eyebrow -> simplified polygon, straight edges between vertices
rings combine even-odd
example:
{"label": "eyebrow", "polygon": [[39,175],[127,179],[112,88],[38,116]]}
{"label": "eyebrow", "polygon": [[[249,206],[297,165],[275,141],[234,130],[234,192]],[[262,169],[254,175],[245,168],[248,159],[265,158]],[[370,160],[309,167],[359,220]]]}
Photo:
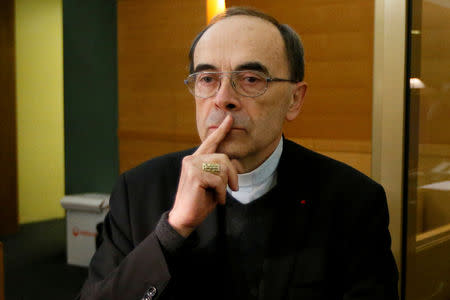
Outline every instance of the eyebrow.
{"label": "eyebrow", "polygon": [[[262,63],[255,61],[251,62],[247,62],[239,65],[235,68],[235,71],[249,70],[258,71],[263,73],[267,75],[269,74],[267,67],[262,64]],[[200,64],[195,67],[194,72],[194,73],[208,70],[211,71],[216,71],[219,69],[213,65],[209,64]]]}
{"label": "eyebrow", "polygon": [[217,68],[214,66],[210,64],[200,64],[196,66],[194,70],[194,73],[204,71],[206,70],[217,71]]}
{"label": "eyebrow", "polygon": [[249,62],[238,65],[235,70],[238,71],[245,70],[249,70],[258,71],[263,73],[267,75],[269,74],[267,67],[262,64],[262,63],[255,61],[253,62]]}

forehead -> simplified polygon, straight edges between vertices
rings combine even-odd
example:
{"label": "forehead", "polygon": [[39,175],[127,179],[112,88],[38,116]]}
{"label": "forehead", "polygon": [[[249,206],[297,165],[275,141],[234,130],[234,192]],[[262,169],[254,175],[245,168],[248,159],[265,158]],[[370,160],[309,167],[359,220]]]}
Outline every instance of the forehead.
{"label": "forehead", "polygon": [[194,55],[194,67],[200,64],[209,64],[223,71],[233,70],[238,66],[250,62],[258,62],[265,66],[270,73],[277,75],[282,73],[286,74],[288,67],[284,44],[281,34],[275,26],[269,22],[259,18],[250,16],[233,16],[222,20],[212,26],[206,31],[197,44]]}

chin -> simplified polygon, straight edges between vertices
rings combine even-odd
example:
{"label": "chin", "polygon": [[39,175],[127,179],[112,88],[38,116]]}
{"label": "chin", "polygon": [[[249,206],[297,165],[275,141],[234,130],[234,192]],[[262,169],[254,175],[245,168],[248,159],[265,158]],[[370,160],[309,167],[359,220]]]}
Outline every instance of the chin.
{"label": "chin", "polygon": [[224,141],[218,147],[216,152],[225,154],[231,159],[238,159],[244,157],[245,157],[248,152],[248,147],[245,143],[234,141]]}

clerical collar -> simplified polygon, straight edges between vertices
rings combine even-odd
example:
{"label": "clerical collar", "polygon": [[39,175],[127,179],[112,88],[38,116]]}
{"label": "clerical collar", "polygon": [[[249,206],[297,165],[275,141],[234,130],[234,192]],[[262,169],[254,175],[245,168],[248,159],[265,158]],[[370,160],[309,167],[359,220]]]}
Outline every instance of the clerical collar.
{"label": "clerical collar", "polygon": [[277,174],[276,170],[283,150],[283,139],[281,138],[277,147],[273,153],[256,169],[248,173],[238,174],[239,191],[232,191],[228,186],[226,190],[230,193],[232,197],[243,204],[247,204],[261,197],[273,188],[277,182]]}

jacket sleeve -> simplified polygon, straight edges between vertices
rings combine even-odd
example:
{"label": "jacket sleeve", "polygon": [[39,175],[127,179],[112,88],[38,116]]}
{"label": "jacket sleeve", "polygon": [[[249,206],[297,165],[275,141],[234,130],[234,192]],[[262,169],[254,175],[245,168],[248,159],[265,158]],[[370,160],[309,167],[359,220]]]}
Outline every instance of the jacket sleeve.
{"label": "jacket sleeve", "polygon": [[389,221],[387,202],[384,190],[379,184],[373,184],[370,188],[361,190],[359,199],[349,211],[353,211],[353,215],[347,217],[351,220],[348,224],[346,238],[343,238],[344,244],[342,248],[344,253],[345,261],[343,268],[343,276],[344,300],[376,300],[380,299],[389,300],[398,300],[398,273],[395,261],[391,251],[391,237],[388,229]]}
{"label": "jacket sleeve", "polygon": [[137,245],[133,245],[132,232],[130,225],[127,186],[125,176],[121,175],[112,193],[110,201],[110,210],[105,219],[103,234],[103,242],[92,258],[89,268],[88,277],[78,297],[83,300],[106,299],[110,300],[119,299],[159,299],[163,295],[171,277],[164,253],[155,231],[150,234]]}

